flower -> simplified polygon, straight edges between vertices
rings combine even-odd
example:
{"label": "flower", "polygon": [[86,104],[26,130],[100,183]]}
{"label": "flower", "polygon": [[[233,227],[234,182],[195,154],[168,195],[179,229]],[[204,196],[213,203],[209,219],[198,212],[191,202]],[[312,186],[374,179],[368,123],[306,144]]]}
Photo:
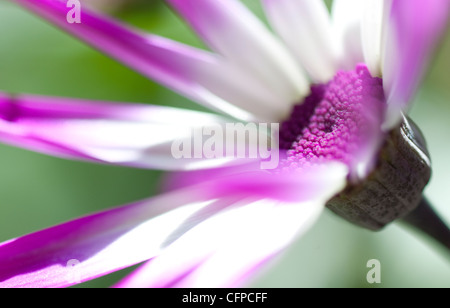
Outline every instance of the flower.
{"label": "flower", "polygon": [[[397,126],[418,85],[428,59],[445,25],[450,5],[446,0],[426,1],[422,0],[370,1],[334,1],[332,22],[322,1],[263,1],[272,25],[285,44],[281,43],[237,1],[185,0],[168,0],[204,39],[214,52],[201,51],[160,37],[138,33],[108,18],[84,10],[81,24],[71,25],[65,21],[67,9],[63,1],[39,0],[18,0],[21,4],[132,68],[200,103],[242,121],[285,122],[282,138],[287,144],[292,143],[283,164],[282,176],[255,171],[220,177],[215,170],[206,171],[209,181],[187,187],[130,205],[99,213],[0,244],[0,278],[2,286],[65,286],[77,282],[69,278],[68,261],[77,260],[76,267],[82,281],[150,259],[144,266],[122,282],[118,286],[212,286],[239,285],[257,269],[269,261],[312,225],[328,200],[345,187],[348,181],[361,181],[370,173],[386,133]],[[128,106],[31,96],[11,97],[5,94],[0,99],[2,141],[34,150],[69,158],[153,168],[190,169],[198,168],[198,162],[173,160],[169,152],[171,142],[180,136],[188,138],[192,128],[227,123],[227,117],[164,107]],[[339,131],[335,139],[327,139],[330,121]],[[293,125],[303,122],[301,131],[294,133]],[[304,167],[311,159],[322,166]],[[201,162],[204,169],[219,161]],[[348,117],[335,117],[335,112],[344,112]],[[309,106],[312,114],[302,120]],[[287,172],[298,167],[302,167],[301,172]],[[307,75],[315,85],[310,89]],[[292,107],[304,100],[303,104],[291,111]]]}

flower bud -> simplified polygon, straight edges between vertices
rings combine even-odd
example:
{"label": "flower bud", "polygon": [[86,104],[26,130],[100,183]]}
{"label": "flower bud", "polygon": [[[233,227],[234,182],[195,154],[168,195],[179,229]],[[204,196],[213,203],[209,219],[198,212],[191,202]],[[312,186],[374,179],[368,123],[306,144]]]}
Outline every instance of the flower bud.
{"label": "flower bud", "polygon": [[391,131],[379,155],[377,164],[374,170],[365,181],[357,184],[349,184],[345,190],[328,202],[327,207],[340,216],[353,223],[371,230],[378,230],[393,221],[406,216],[418,206],[422,198],[422,193],[431,176],[431,164],[424,137],[417,126],[408,118],[404,117],[402,123],[398,129]]}

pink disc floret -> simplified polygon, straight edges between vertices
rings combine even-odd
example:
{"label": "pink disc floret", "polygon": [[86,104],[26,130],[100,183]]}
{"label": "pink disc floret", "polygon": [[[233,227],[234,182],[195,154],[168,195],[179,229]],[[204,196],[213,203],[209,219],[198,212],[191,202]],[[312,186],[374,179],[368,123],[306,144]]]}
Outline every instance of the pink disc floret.
{"label": "pink disc floret", "polygon": [[359,64],[354,71],[339,71],[328,84],[312,85],[310,95],[300,104],[294,106],[291,117],[282,124],[280,135],[280,148],[287,150],[287,157],[280,166],[285,169],[296,169],[308,164],[326,161],[338,161],[346,164],[352,170],[360,163],[368,160],[367,156],[380,143],[381,125],[386,105],[382,82],[380,78],[372,77],[365,65]]}

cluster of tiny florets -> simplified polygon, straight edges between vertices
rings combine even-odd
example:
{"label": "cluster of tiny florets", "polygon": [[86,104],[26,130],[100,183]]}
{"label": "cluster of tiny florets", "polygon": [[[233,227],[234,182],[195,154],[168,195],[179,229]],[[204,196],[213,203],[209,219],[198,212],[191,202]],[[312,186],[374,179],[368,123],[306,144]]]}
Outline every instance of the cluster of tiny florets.
{"label": "cluster of tiny florets", "polygon": [[350,165],[353,156],[366,135],[367,128],[366,117],[362,116],[370,111],[374,106],[384,101],[384,95],[381,79],[372,77],[365,65],[360,65],[353,71],[341,71],[327,84],[312,86],[310,95],[300,104],[295,106],[289,119],[282,124],[280,132],[280,148],[287,150],[287,157],[282,163],[282,168],[298,168],[307,163],[312,163],[324,160],[336,160]]}

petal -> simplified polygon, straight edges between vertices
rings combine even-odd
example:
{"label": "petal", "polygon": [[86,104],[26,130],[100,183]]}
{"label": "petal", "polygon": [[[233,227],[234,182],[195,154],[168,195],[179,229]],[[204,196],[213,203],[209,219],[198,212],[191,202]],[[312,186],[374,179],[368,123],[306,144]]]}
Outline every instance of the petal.
{"label": "petal", "polygon": [[279,105],[286,105],[290,106],[294,103],[300,101],[308,91],[308,85],[304,76],[293,58],[260,21],[242,4],[235,0],[167,0],[190,24],[212,49],[218,52],[233,63],[244,68],[253,76],[260,79],[263,85],[268,88],[279,97]]}
{"label": "petal", "polygon": [[324,207],[319,204],[286,204],[264,201],[247,204],[230,210],[209,220],[192,230],[181,239],[171,246],[159,257],[147,263],[115,287],[198,287],[202,288],[233,287],[239,286],[243,280],[292,242],[302,229],[307,230],[316,220]]}
{"label": "petal", "polygon": [[[307,201],[324,198],[325,201],[329,196],[329,191],[339,191],[345,186],[348,170],[346,166],[337,162],[329,162],[329,163],[317,166],[311,166],[295,172],[282,172],[279,174],[261,170],[234,175],[224,176],[218,181],[214,181],[206,193],[209,196],[248,195],[263,199],[267,198],[285,202]],[[217,170],[212,170],[213,174]]]}
{"label": "petal", "polygon": [[307,201],[318,196],[327,196],[329,190],[338,190],[342,188],[342,179],[346,178],[348,174],[348,168],[343,164],[335,161],[331,161],[320,165],[312,165],[294,172],[280,172],[280,170],[269,171],[260,169],[260,163],[252,163],[236,166],[195,171],[187,173],[178,173],[170,175],[164,184],[165,188],[172,190],[197,185],[203,186],[207,185],[208,189],[203,194],[209,198],[214,198],[232,195],[237,195],[250,196],[261,199],[272,199],[285,202]]}
{"label": "petal", "polygon": [[[242,188],[247,186],[245,182],[241,188],[223,191],[218,189],[230,180],[223,178],[194,186],[130,205],[99,213],[79,219],[0,244],[0,287],[52,287],[67,286],[94,278],[154,257],[164,251],[177,250],[180,244],[176,244],[174,249],[170,248],[176,243],[184,242],[184,234],[191,234],[187,237],[193,246],[178,257],[177,264],[187,264],[192,261],[192,254],[208,233],[202,235],[198,230],[209,229],[211,237],[220,234],[225,241],[232,241],[235,235],[228,237],[221,226],[214,227],[219,221],[233,224],[228,215],[222,220],[220,213],[227,213],[228,208],[240,207],[244,198],[255,200],[266,197],[261,191],[253,190],[243,193]],[[330,176],[328,172],[322,174],[311,181],[302,180],[303,186],[290,186],[297,194],[295,201],[303,199],[302,192],[316,191],[315,199],[324,201],[345,186],[345,170],[341,166],[337,165],[324,171],[331,171],[334,176]],[[280,196],[285,189],[275,193],[280,187],[278,181],[284,177],[272,177],[271,182],[256,184],[267,190],[269,198]],[[319,186],[318,182],[333,184],[328,186]],[[234,178],[235,182],[243,179],[240,175]],[[306,211],[316,212],[317,206]],[[289,193],[290,198],[296,194]],[[237,215],[242,218],[249,217]],[[329,182],[332,177],[334,182]]]}
{"label": "petal", "polygon": [[[233,287],[240,286],[254,276],[255,272],[285,249],[295,239],[310,228],[323,210],[325,202],[345,186],[345,175],[339,179],[336,176],[334,184],[330,185],[332,181],[323,184],[320,191],[312,187],[316,194],[308,194],[308,200],[293,202],[284,202],[271,199],[255,200],[247,199],[197,225],[178,239],[159,256],[147,263],[117,285],[117,287]],[[306,182],[309,175],[305,174],[304,186],[296,186],[297,191],[306,192],[311,186]],[[326,179],[327,173],[321,173],[321,178]],[[310,182],[315,182],[318,177],[316,172],[316,178]],[[333,168],[329,169],[333,175]]]}
{"label": "petal", "polygon": [[66,6],[66,1],[58,0],[18,0],[16,2],[68,32],[129,67],[195,101],[215,110],[225,113],[242,120],[270,120],[281,116],[286,110],[277,111],[275,107],[280,99],[265,87],[255,82],[253,76],[247,74],[239,68],[231,66],[217,55],[175,42],[158,36],[141,33],[137,30],[125,26],[109,18],[90,11],[82,7],[82,22],[78,24],[69,24],[65,18],[69,10]]}
{"label": "petal", "polygon": [[226,156],[208,159],[194,156],[181,158],[175,157],[172,148],[175,142],[191,142],[198,130],[202,132],[205,128],[223,127],[226,123],[226,119],[210,114],[167,107],[157,106],[84,101],[72,99],[31,96],[19,96],[12,98],[0,94],[0,141],[16,146],[60,157],[136,167],[172,170],[186,170],[213,167],[235,162],[235,158]]}
{"label": "petal", "polygon": [[212,205],[209,211],[220,210],[223,206],[224,200],[216,202],[206,201],[193,192],[180,191],[126,206],[95,214],[34,233],[0,244],[0,287],[61,287],[68,286],[97,277],[152,258],[159,253],[175,229],[192,215],[208,205]]}
{"label": "petal", "polygon": [[383,45],[382,43],[384,36],[384,27],[390,7],[390,0],[368,0],[364,2],[363,15],[361,27],[363,50],[365,62],[372,76],[376,76],[381,77],[381,57]]}
{"label": "petal", "polygon": [[401,111],[406,112],[429,64],[432,55],[447,25],[450,11],[450,2],[446,0],[395,0],[392,4],[391,14],[387,26],[389,28],[384,58],[383,74],[384,84],[389,106],[387,117],[384,127],[387,131],[401,122]]}
{"label": "petal", "polygon": [[327,9],[323,1],[293,0],[264,0],[263,3],[270,22],[274,28],[294,54],[313,80],[315,82],[328,82],[333,76],[338,68],[338,48],[332,28],[330,17]]}
{"label": "petal", "polygon": [[357,132],[358,136],[358,141],[356,147],[351,150],[352,159],[350,161],[351,179],[357,182],[366,179],[376,166],[378,154],[384,143],[386,138],[386,133],[381,129],[386,109],[386,102],[382,85],[382,80],[378,78],[373,78],[365,65],[357,65],[356,70],[361,81],[359,84],[361,92],[359,94],[364,98],[362,102],[362,107],[358,112],[358,117],[361,124]]}
{"label": "petal", "polygon": [[341,45],[342,68],[352,70],[356,64],[363,62],[364,58],[363,54],[361,36],[361,24],[363,12],[364,1],[358,0],[334,0],[332,8],[332,16],[335,33]]}

